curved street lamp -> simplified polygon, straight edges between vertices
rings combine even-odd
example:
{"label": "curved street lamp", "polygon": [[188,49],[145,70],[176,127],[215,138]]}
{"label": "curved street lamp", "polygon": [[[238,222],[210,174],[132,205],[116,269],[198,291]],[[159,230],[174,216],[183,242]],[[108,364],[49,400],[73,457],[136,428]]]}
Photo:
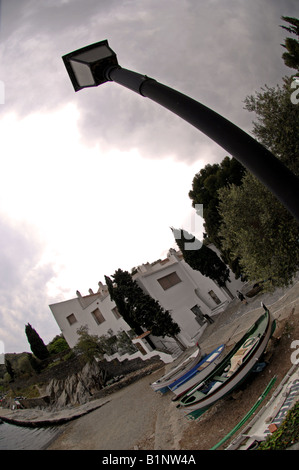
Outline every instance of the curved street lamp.
{"label": "curved street lamp", "polygon": [[108,41],[104,40],[75,51],[62,57],[75,91],[79,91],[83,88],[97,86],[108,81],[113,81],[120,84],[145,97],[149,98],[173,112],[197,128],[222,147],[260,180],[280,201],[299,222],[299,180],[284,164],[262,145],[242,130],[226,119],[209,108],[181,93],[162,84],[151,78],[123,68],[119,66],[115,52],[108,46]]}

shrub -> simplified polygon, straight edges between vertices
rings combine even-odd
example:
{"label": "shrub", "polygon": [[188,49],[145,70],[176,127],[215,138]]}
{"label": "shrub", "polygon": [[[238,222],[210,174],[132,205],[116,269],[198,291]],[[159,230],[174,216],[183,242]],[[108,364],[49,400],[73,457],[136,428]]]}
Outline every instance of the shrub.
{"label": "shrub", "polygon": [[284,450],[291,446],[299,441],[299,400],[288,412],[284,420],[278,429],[263,442],[258,448],[258,450]]}

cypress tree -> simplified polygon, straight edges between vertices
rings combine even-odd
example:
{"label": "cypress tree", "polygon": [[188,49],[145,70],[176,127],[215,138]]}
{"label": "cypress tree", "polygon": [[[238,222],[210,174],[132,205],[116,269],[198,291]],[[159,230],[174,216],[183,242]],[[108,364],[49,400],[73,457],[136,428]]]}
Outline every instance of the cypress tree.
{"label": "cypress tree", "polygon": [[49,352],[45,345],[43,341],[38,334],[35,329],[33,329],[31,325],[28,323],[25,327],[25,331],[31,350],[36,357],[41,360],[43,360],[49,357]]}
{"label": "cypress tree", "polygon": [[135,321],[130,314],[130,309],[127,301],[126,303],[124,289],[117,285],[107,276],[104,276],[106,284],[107,285],[111,300],[115,302],[119,313],[137,335],[144,333],[139,323]]}
{"label": "cypress tree", "polygon": [[111,299],[115,301],[121,315],[125,314],[124,318],[130,326],[137,325],[143,334],[143,331],[140,327],[150,330],[153,335],[162,337],[171,336],[183,347],[176,336],[180,331],[180,327],[173,320],[169,311],[162,308],[158,301],[154,299],[143,291],[132,277],[129,272],[118,269],[113,276],[114,283],[110,278],[105,277],[106,282],[111,296]]}

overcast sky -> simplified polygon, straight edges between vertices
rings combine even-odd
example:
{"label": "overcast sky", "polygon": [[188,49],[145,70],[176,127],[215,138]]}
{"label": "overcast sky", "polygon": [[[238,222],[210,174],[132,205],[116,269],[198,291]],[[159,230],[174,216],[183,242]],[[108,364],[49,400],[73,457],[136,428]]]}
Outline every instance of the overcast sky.
{"label": "overcast sky", "polygon": [[223,115],[248,132],[252,129],[253,116],[242,108],[245,97],[259,90],[264,84],[275,85],[292,72],[281,60],[286,32],[280,28],[281,16],[298,16],[298,0],[2,0],[0,33],[1,47],[0,89],[5,89],[0,98],[0,148],[1,170],[0,204],[0,338],[7,352],[30,350],[24,331],[25,324],[30,322],[46,343],[60,332],[47,305],[74,297],[77,288],[84,296],[90,287],[96,292],[98,280],[104,282],[104,275],[112,275],[118,268],[130,270],[134,266],[164,257],[171,246],[176,247],[169,226],[182,227],[202,237],[202,228],[194,214],[188,194],[195,174],[208,163],[221,162],[226,152],[188,124],[151,101],[113,83],[75,93],[60,56],[84,46],[107,38],[121,65],[151,77],[196,99]]}

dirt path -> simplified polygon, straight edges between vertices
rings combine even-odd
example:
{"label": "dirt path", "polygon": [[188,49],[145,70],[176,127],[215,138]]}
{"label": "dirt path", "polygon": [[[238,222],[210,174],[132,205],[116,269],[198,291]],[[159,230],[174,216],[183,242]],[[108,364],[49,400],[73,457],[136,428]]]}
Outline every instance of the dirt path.
{"label": "dirt path", "polygon": [[143,436],[149,436],[154,435],[156,420],[156,414],[159,413],[163,406],[159,396],[153,392],[149,385],[151,379],[155,380],[162,374],[160,370],[116,392],[109,396],[110,401],[101,408],[66,425],[62,434],[50,445],[49,449],[106,450],[117,450],[132,449]]}

